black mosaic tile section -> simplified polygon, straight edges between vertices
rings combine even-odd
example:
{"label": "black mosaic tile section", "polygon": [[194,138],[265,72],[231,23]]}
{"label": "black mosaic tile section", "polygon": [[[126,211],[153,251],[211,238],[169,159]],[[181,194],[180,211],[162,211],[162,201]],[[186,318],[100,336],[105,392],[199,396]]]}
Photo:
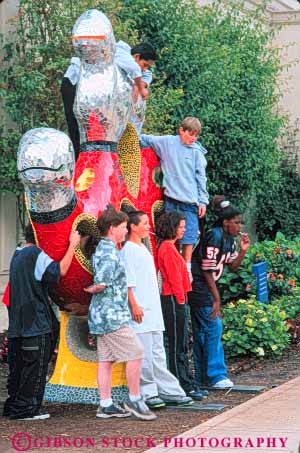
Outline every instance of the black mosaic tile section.
{"label": "black mosaic tile section", "polygon": [[113,142],[103,141],[94,141],[90,142],[86,142],[80,145],[80,152],[90,152],[97,151],[112,152],[116,153],[117,151],[117,143]]}
{"label": "black mosaic tile section", "polygon": [[36,212],[30,211],[30,217],[32,221],[37,223],[44,224],[49,224],[58,222],[63,220],[70,216],[70,215],[74,210],[76,206],[77,202],[75,195],[74,196],[70,203],[66,206],[62,208],[55,210],[51,212],[43,213],[45,212]]}
{"label": "black mosaic tile section", "polygon": [[[45,391],[44,400],[51,402],[71,403],[78,404],[84,404],[99,405],[99,394],[97,388],[86,388],[69,386],[47,383]],[[119,386],[117,387],[112,387],[112,399],[115,401],[121,402],[125,401],[128,397],[128,388],[125,386]]]}

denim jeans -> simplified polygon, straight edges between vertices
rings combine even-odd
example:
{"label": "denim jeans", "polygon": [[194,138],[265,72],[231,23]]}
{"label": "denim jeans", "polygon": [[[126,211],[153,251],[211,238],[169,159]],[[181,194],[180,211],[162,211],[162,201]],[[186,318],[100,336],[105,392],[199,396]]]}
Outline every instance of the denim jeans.
{"label": "denim jeans", "polygon": [[195,370],[195,380],[198,385],[213,385],[225,378],[227,378],[227,369],[225,364],[224,351],[222,341],[222,321],[220,316],[213,320],[211,318],[212,306],[199,306],[191,305],[191,315],[193,334],[193,355]]}
{"label": "denim jeans", "polygon": [[174,200],[168,197],[165,197],[165,201],[164,208],[166,212],[176,211],[185,216],[186,224],[186,229],[183,238],[179,242],[184,245],[185,244],[193,244],[197,243],[199,235],[199,228],[198,207],[197,205],[185,203],[180,201]]}

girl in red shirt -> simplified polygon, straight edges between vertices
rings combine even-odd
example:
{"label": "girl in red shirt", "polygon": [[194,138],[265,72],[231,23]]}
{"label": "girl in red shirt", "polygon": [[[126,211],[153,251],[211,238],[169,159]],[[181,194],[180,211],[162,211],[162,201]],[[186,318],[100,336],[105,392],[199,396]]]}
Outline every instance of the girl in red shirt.
{"label": "girl in red shirt", "polygon": [[158,265],[162,278],[162,288],[161,301],[165,327],[165,337],[167,345],[168,368],[178,379],[185,392],[194,399],[199,400],[203,399],[203,393],[198,389],[194,387],[193,382],[189,374],[188,351],[188,317],[186,301],[187,301],[187,292],[191,291],[191,286],[186,264],[176,247],[175,243],[183,237],[185,230],[185,220],[184,216],[176,211],[172,211],[167,213],[162,214],[157,221],[156,232],[159,241],[158,256]]}

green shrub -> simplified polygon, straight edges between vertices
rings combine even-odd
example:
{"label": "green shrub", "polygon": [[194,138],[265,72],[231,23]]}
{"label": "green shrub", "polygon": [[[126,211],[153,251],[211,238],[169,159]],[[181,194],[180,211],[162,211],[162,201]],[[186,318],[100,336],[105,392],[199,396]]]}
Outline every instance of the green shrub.
{"label": "green shrub", "polygon": [[283,311],[287,314],[285,319],[295,319],[300,317],[300,288],[297,288],[297,289],[291,297],[291,295],[287,296],[284,296],[278,299],[272,300],[272,304],[277,306]]}
{"label": "green shrub", "polygon": [[297,170],[299,167],[299,161],[297,158],[288,162],[284,161],[278,168],[277,173],[278,179],[276,185],[270,184],[265,186],[263,191],[256,194],[256,212],[257,232],[259,240],[275,238],[277,231],[280,231],[287,236],[292,237],[299,235],[300,215],[299,205],[300,193],[300,177]]}
{"label": "green shrub", "polygon": [[[165,88],[182,89],[183,95],[180,103],[175,106],[170,121],[174,133],[184,116],[191,115],[199,117],[203,124],[203,132],[200,139],[207,148],[209,190],[210,194],[225,193],[245,207],[253,192],[258,190],[264,191],[267,186],[275,187],[278,179],[277,170],[281,157],[277,143],[282,123],[282,119],[274,108],[278,101],[277,76],[280,70],[279,51],[268,44],[273,38],[273,32],[262,19],[264,2],[261,8],[246,15],[241,12],[243,2],[226,2],[226,9],[223,2],[217,0],[209,7],[199,7],[198,2],[193,0],[152,0],[150,5],[148,0],[123,0],[123,10],[119,13],[121,17],[134,23],[140,39],[149,41],[158,49],[160,56],[156,64],[156,80],[163,80]],[[153,108],[150,98],[149,111]]]}
{"label": "green shrub", "polygon": [[[207,148],[209,190],[211,194],[225,192],[245,206],[255,190],[265,191],[268,186],[277,184],[277,168],[281,158],[277,143],[283,121],[274,107],[278,101],[277,77],[280,67],[279,52],[268,45],[274,34],[262,20],[262,8],[246,15],[242,13],[241,4],[229,1],[225,10],[221,1],[215,1],[211,7],[199,7],[198,2],[191,0],[149,0],[87,0],[67,2],[62,0],[52,1],[20,0],[20,13],[16,18],[16,30],[7,41],[4,47],[4,64],[0,74],[0,87],[6,112],[14,122],[19,136],[31,127],[48,126],[60,129],[66,129],[59,89],[60,81],[73,53],[70,40],[71,30],[76,18],[87,8],[98,8],[105,12],[112,21],[116,38],[126,40],[130,45],[142,40],[150,42],[156,47],[159,56],[156,66],[145,126],[145,131],[152,133],[174,133],[183,117],[187,115],[199,116],[203,124],[203,133],[201,139]],[[2,150],[1,161],[14,155],[17,143],[13,143],[10,153]],[[5,184],[0,184],[0,190],[5,190]]]}
{"label": "green shrub", "polygon": [[224,331],[223,336],[224,346],[227,356],[234,357],[248,355],[254,355],[258,357],[271,356],[269,355],[279,356],[288,345],[290,341],[290,337],[288,333],[288,326],[284,321],[286,318],[286,312],[276,305],[263,304],[252,298],[248,300],[240,300],[235,303],[230,303],[223,309],[224,317],[223,321],[224,327]]}
{"label": "green shrub", "polygon": [[252,272],[252,265],[261,262],[267,262],[269,300],[276,299],[281,296],[286,295],[293,295],[294,291],[300,286],[300,239],[289,240],[285,238],[283,234],[277,233],[274,241],[270,241],[266,240],[255,244],[249,248],[240,268],[235,273],[231,273],[227,267],[218,283],[223,303],[225,303],[243,298],[247,298],[256,293],[256,280]]}

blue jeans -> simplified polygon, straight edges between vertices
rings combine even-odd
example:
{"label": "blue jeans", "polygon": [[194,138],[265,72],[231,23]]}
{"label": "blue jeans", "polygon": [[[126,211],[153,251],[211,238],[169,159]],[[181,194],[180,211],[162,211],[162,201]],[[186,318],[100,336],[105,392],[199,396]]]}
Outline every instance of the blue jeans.
{"label": "blue jeans", "polygon": [[190,204],[182,202],[172,199],[168,197],[165,197],[165,202],[164,206],[165,212],[176,211],[185,216],[186,224],[186,229],[183,238],[179,242],[184,245],[189,244],[193,245],[197,242],[199,235],[199,225],[198,210],[198,206],[194,204]]}
{"label": "blue jeans", "polygon": [[212,306],[202,306],[202,307],[191,305],[191,315],[193,334],[193,355],[195,370],[195,380],[198,385],[213,385],[225,378],[227,378],[227,369],[225,364],[224,351],[222,341],[222,321],[220,316],[213,320],[211,318]]}

